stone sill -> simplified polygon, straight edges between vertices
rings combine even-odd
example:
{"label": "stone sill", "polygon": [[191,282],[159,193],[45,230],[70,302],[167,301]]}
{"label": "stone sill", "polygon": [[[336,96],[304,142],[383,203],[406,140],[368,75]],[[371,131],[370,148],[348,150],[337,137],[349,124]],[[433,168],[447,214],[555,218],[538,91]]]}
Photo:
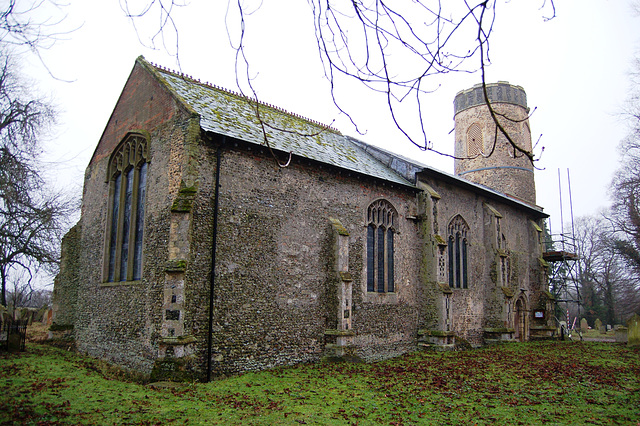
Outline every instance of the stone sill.
{"label": "stone sill", "polygon": [[515,329],[509,328],[486,328],[482,330],[486,333],[514,333],[515,331]]}
{"label": "stone sill", "polygon": [[486,345],[494,345],[510,342],[512,342],[516,340],[508,339],[509,340],[505,339],[506,340],[500,339],[484,339],[485,346]]}
{"label": "stone sill", "polygon": [[442,344],[426,343],[420,342],[422,343],[418,343],[418,348],[424,350],[446,351],[450,351],[455,350],[455,344]]}
{"label": "stone sill", "polygon": [[424,336],[443,337],[451,337],[455,336],[455,332],[451,331],[429,330],[421,329],[423,330],[418,330],[417,334],[420,336]]}
{"label": "stone sill", "polygon": [[160,339],[159,343],[161,344],[174,346],[181,345],[185,345],[197,342],[197,340],[194,336],[188,335],[184,335],[182,336],[168,337],[164,337]]}
{"label": "stone sill", "polygon": [[550,331],[555,331],[556,329],[556,327],[550,326],[530,326],[530,330]]}
{"label": "stone sill", "polygon": [[326,350],[345,349],[349,349],[356,348],[356,346],[352,345],[348,345],[330,344],[326,344],[325,347]]}
{"label": "stone sill", "polygon": [[354,336],[357,334],[352,330],[343,330],[327,329],[329,330],[325,330],[324,334],[333,336],[344,337]]}
{"label": "stone sill", "polygon": [[142,280],[136,280],[134,281],[128,281],[110,282],[106,282],[100,283],[99,287],[116,287],[121,286],[140,285],[142,282]]}

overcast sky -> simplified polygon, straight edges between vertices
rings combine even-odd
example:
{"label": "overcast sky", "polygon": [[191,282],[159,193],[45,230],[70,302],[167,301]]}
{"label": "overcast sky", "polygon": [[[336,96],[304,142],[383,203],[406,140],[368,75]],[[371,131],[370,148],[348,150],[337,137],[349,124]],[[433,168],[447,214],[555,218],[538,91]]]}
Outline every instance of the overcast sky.
{"label": "overcast sky", "polygon": [[[558,232],[560,227],[559,168],[562,176],[565,223],[570,217],[567,188],[567,169],[570,169],[574,215],[596,214],[609,204],[608,188],[618,160],[617,146],[628,130],[621,115],[629,88],[629,74],[633,69],[634,58],[640,51],[640,20],[628,0],[556,0],[557,17],[547,22],[539,8],[544,0],[514,1],[506,2],[498,0],[498,15],[491,42],[491,65],[487,71],[487,82],[503,80],[523,87],[527,93],[529,106],[536,110],[530,121],[534,142],[541,135],[540,143],[545,149],[536,167],[537,201],[550,215],[553,232]],[[52,78],[34,57],[21,56],[22,70],[33,79],[39,91],[52,96],[60,111],[59,127],[49,143],[47,159],[59,163],[55,173],[59,184],[81,191],[84,171],[137,57],[143,54],[148,61],[173,69],[179,68],[175,58],[159,45],[153,50],[148,42],[154,22],[141,20],[138,34],[116,1],[71,1],[67,9],[66,27],[81,27],[43,54],[44,62],[58,80]],[[265,1],[260,10],[250,17],[247,37],[255,80],[261,100],[324,123],[331,123],[344,133],[451,173],[453,169],[452,160],[416,149],[394,130],[387,112],[374,96],[357,88],[349,93],[349,106],[365,135],[358,134],[345,117],[340,116],[331,102],[318,58],[311,19],[305,2],[298,0]],[[190,5],[177,11],[181,70],[197,79],[235,90],[234,57],[229,45],[225,24],[226,1],[193,0]],[[436,149],[452,153],[453,147],[453,100],[456,93],[480,82],[479,75],[447,75],[426,106],[427,132]],[[167,43],[171,53],[175,51],[174,40]]]}

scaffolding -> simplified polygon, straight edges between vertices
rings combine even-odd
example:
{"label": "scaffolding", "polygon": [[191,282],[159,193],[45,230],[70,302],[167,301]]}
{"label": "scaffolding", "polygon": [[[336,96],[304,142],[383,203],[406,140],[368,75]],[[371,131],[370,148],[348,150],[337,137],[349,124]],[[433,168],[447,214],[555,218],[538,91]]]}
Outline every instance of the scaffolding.
{"label": "scaffolding", "polygon": [[[559,169],[558,174],[560,201],[560,210],[561,232],[554,234],[550,228],[544,247],[543,258],[549,266],[549,281],[550,291],[555,298],[556,310],[556,321],[561,330],[561,334],[566,333],[570,335],[572,329],[576,329],[576,320],[581,314],[582,301],[579,284],[580,268],[578,249],[575,239],[573,213],[569,170],[567,168],[567,177],[569,193],[569,201],[571,221],[570,220],[571,230],[565,230],[563,212],[562,189]],[[570,306],[574,308],[574,317],[572,323],[570,312]],[[563,321],[566,321],[566,329],[563,329]],[[562,308],[563,315],[558,314]],[[581,329],[579,323],[577,329]]]}

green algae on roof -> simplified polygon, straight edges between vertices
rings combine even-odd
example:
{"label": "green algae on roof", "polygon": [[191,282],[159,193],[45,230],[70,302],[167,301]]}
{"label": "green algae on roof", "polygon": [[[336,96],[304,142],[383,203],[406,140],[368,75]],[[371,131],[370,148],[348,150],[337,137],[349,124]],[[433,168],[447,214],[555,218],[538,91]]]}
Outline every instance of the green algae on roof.
{"label": "green algae on roof", "polygon": [[413,186],[409,181],[376,159],[372,155],[335,129],[300,116],[217,87],[202,83],[191,78],[146,63],[180,101],[200,115],[200,125],[203,130],[223,135],[263,146],[266,133],[270,148],[298,156],[405,186]]}

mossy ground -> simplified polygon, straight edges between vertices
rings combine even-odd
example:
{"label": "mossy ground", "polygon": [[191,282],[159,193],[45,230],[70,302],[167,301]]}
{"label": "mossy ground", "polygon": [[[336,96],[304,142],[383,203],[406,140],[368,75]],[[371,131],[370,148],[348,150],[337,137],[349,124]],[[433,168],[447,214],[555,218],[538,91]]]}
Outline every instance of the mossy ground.
{"label": "mossy ground", "polygon": [[640,349],[619,344],[591,342],[542,342],[538,343],[513,343],[466,351],[441,353],[431,352],[415,353],[384,362],[365,364],[340,363],[304,365],[236,376],[207,383],[146,385],[143,378],[124,372],[94,359],[47,345],[28,342],[26,353],[0,355],[0,424],[125,424],[129,425],[170,424],[240,424],[244,425],[301,424],[446,424],[452,425],[469,424],[622,424],[637,425],[640,420]]}

